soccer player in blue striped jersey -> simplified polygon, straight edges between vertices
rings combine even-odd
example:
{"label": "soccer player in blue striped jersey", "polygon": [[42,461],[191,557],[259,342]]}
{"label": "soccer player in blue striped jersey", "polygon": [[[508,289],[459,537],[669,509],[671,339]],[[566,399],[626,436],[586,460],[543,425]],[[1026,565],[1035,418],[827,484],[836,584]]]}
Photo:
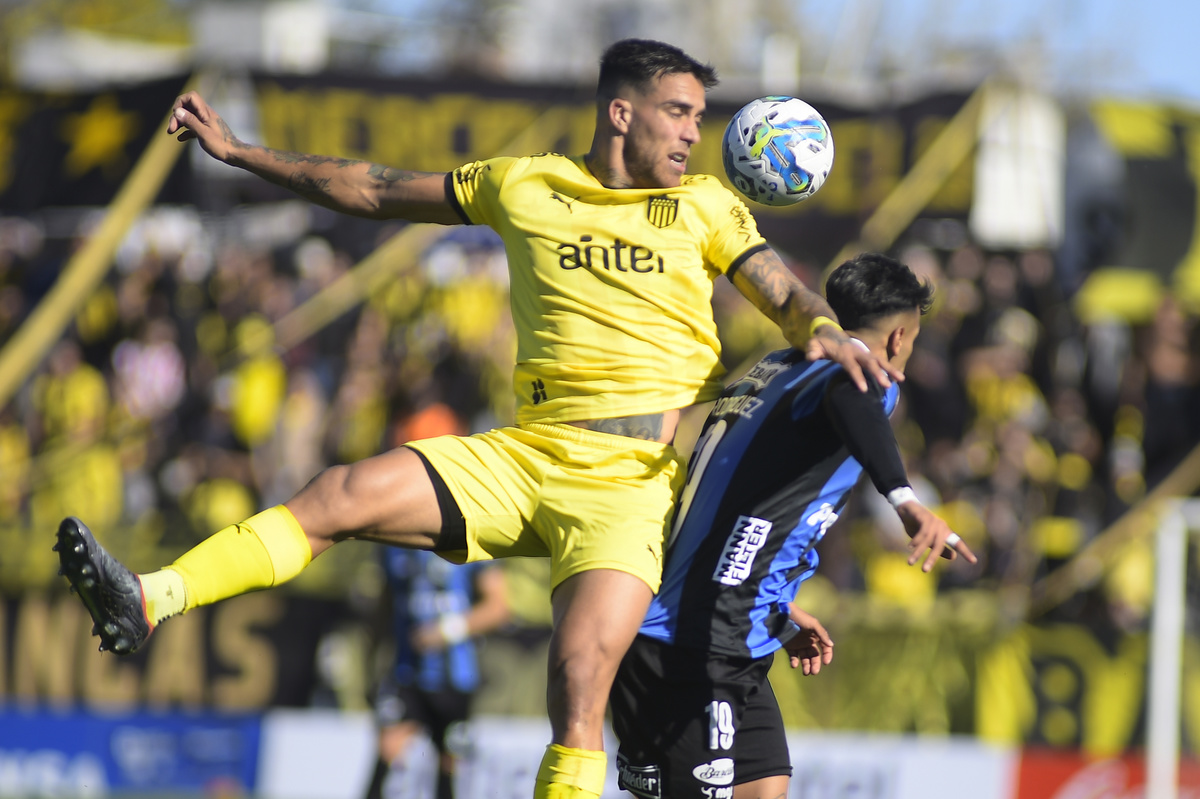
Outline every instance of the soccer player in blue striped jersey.
{"label": "soccer player in blue striped jersey", "polygon": [[[916,501],[888,419],[899,397],[896,384],[860,392],[839,365],[790,349],[771,353],[725,390],[712,409],[695,448],[665,557],[663,581],[634,643],[622,662],[611,696],[614,728],[619,739],[619,785],[642,799],[694,797],[746,799],[786,795],[791,769],[780,711],[766,677],[776,651],[786,647],[793,666],[812,674],[831,661],[833,642],[819,622],[792,604],[800,585],[818,566],[816,546],[831,526],[863,471],[894,506],[911,539],[909,563],[930,572],[938,557],[976,557],[946,523]],[[827,280],[826,298],[853,340],[900,370],[905,368],[933,289],[893,258],[868,252],[841,265]]]}
{"label": "soccer player in blue striped jersey", "polygon": [[364,799],[379,799],[409,790],[426,795],[424,788],[405,780],[423,771],[412,767],[414,744],[424,734],[438,752],[435,799],[452,799],[455,756],[447,742],[448,732],[468,718],[471,700],[481,681],[476,639],[503,626],[511,617],[503,572],[497,563],[481,562],[455,565],[428,551],[385,547],[380,553],[387,582],[386,608],[395,652],[389,672],[377,688],[374,702],[376,721],[379,727],[377,764]]}

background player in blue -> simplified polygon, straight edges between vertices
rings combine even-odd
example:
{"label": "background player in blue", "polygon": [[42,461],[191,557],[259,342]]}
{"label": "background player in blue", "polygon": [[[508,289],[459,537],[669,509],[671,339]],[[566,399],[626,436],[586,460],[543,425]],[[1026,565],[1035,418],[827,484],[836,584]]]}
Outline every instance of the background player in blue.
{"label": "background player in blue", "polygon": [[[808,361],[802,351],[791,349],[771,353],[725,391],[710,413],[693,454],[665,560],[663,582],[632,647],[622,662],[611,696],[621,787],[645,799],[693,797],[745,799],[786,796],[791,769],[780,710],[766,678],[776,650],[786,647],[793,665],[813,674],[831,660],[833,643],[820,623],[792,605],[798,586],[818,568],[816,545],[834,522],[864,468],[877,489],[891,500],[911,539],[909,562],[929,572],[939,556],[976,558],[947,524],[919,503],[909,484],[888,418],[899,396],[896,385],[859,392],[841,367],[830,361]],[[880,254],[864,254],[838,267],[826,283],[826,297],[851,338],[901,371],[905,367],[933,291],[900,262]]]}
{"label": "background player in blue", "polygon": [[[501,627],[510,617],[503,573],[498,563],[451,564],[431,552],[386,548],[381,553],[387,580],[384,609],[390,618],[389,637],[395,648],[391,669],[376,691],[375,708],[379,732],[378,761],[365,799],[395,796],[428,796],[428,786],[415,785],[433,772],[437,775],[437,799],[451,799],[455,757],[447,745],[447,731],[468,717],[472,696],[481,683],[475,638]],[[416,743],[427,736],[438,753],[436,767],[414,762],[422,750]]]}

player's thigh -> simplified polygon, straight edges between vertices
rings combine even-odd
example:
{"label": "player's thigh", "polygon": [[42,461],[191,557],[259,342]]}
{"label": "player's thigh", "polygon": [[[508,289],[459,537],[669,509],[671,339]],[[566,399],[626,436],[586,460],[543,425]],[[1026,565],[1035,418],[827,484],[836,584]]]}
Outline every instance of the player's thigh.
{"label": "player's thigh", "polygon": [[740,729],[749,700],[764,677],[770,664],[742,659],[709,659],[704,652],[685,650],[638,637],[621,665],[611,695],[613,726],[619,740],[618,777],[620,786],[643,799],[660,796],[703,799],[732,799],[741,755],[762,743],[755,734],[745,735]]}
{"label": "player's thigh", "polygon": [[331,467],[320,474],[286,504],[309,537],[336,539],[348,537],[414,546],[422,545],[421,536],[431,545],[441,528],[441,517],[433,485],[422,461],[414,451],[401,447],[354,463]]}
{"label": "player's thigh", "polygon": [[757,786],[744,794],[739,790],[734,793],[735,799],[744,799],[755,796],[754,790],[766,791],[765,796],[778,797],[782,792],[770,793],[777,786],[782,785],[784,790],[793,771],[781,712],[767,676],[771,657],[762,660],[764,668],[753,689],[745,699],[744,709],[738,722],[735,745],[735,782],[739,789],[743,783]]}
{"label": "player's thigh", "polygon": [[759,779],[746,783],[734,785],[733,799],[779,799],[787,796],[790,780],[789,776],[781,775]]}
{"label": "player's thigh", "polygon": [[446,752],[450,746],[450,738],[456,728],[469,718],[471,695],[461,691],[448,689],[427,693],[426,700],[429,713],[429,731],[435,745],[440,752]]}
{"label": "player's thigh", "polygon": [[414,738],[429,734],[434,719],[424,693],[410,686],[402,686],[388,680],[380,686],[374,699],[373,710],[376,724],[379,730],[379,751],[381,759],[389,763],[409,748]]}
{"label": "player's thigh", "polygon": [[590,434],[586,440],[563,445],[560,463],[546,473],[533,524],[550,549],[552,565],[551,586],[555,589],[567,579],[589,571],[605,569],[625,572],[641,579],[653,592],[661,583],[662,553],[676,498],[685,467],[673,447],[571,428],[574,432]]}
{"label": "player's thigh", "polygon": [[412,442],[408,446],[420,453],[448,492],[451,504],[460,518],[443,520],[443,530],[453,521],[459,523],[463,540],[456,543],[439,540],[438,553],[454,563],[508,557],[546,557],[550,552],[531,524],[546,471],[554,466],[552,460],[520,437],[520,430],[503,428],[466,437],[445,436]]}
{"label": "player's thigh", "polygon": [[650,587],[640,578],[626,572],[610,569],[594,569],[573,575],[556,588],[551,599],[554,622],[551,646],[551,665],[581,657],[591,659],[596,672],[602,676],[605,690],[629,644],[634,638],[653,597]]}

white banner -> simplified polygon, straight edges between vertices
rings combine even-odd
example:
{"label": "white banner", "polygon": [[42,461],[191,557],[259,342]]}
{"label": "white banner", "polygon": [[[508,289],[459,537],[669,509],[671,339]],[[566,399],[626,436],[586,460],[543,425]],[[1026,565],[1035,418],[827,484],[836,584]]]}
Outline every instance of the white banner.
{"label": "white banner", "polygon": [[[790,733],[788,740],[794,771],[787,799],[963,799],[1014,799],[1019,750],[986,745],[973,738],[925,737],[855,733]],[[370,715],[326,711],[274,711],[264,719],[258,794],[267,799],[362,799],[374,762],[374,735]],[[480,717],[472,720],[454,745],[462,754],[456,781],[457,799],[528,799],[551,731],[547,722],[536,718]],[[629,799],[630,794],[616,790],[615,743],[611,733],[605,738],[609,761],[604,799]]]}

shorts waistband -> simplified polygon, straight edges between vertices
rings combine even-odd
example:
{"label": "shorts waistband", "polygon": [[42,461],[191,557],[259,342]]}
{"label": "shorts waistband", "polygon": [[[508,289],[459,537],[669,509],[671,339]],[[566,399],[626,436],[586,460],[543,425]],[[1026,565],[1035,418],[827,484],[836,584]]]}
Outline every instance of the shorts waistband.
{"label": "shorts waistband", "polygon": [[591,430],[566,423],[548,423],[530,422],[516,425],[521,429],[551,438],[612,450],[625,451],[634,450],[650,453],[660,453],[673,446],[669,444]]}

